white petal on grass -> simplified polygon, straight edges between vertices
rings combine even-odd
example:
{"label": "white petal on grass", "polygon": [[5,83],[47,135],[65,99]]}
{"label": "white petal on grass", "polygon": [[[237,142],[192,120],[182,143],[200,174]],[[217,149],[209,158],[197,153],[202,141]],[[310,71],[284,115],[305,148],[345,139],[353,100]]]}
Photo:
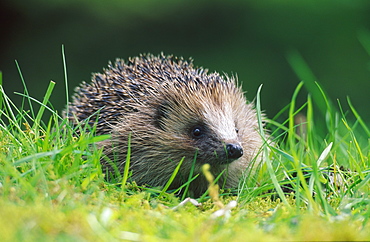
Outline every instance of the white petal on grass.
{"label": "white petal on grass", "polygon": [[333,143],[334,142],[330,142],[329,144],[324,150],[321,154],[317,161],[317,166],[319,167],[323,160],[326,158],[330,151],[332,147]]}
{"label": "white petal on grass", "polygon": [[107,208],[104,208],[100,216],[100,220],[103,226],[107,226],[113,214],[113,213],[112,209],[105,207]]}
{"label": "white petal on grass", "polygon": [[105,241],[115,241],[115,238],[103,227],[94,214],[89,214],[87,217],[87,221],[94,233],[101,239]]}
{"label": "white petal on grass", "polygon": [[132,232],[126,231],[121,231],[120,234],[120,239],[130,241],[142,241],[141,236],[140,234]]}
{"label": "white petal on grass", "polygon": [[200,203],[194,199],[188,197],[188,198],[185,199],[176,206],[172,208],[172,210],[176,210],[177,208],[181,207],[190,202],[191,203],[195,206],[199,206],[202,204]]}
{"label": "white petal on grass", "polygon": [[211,215],[211,218],[214,219],[219,217],[224,216],[226,220],[227,219],[230,218],[231,214],[231,209],[232,209],[237,206],[237,202],[234,200],[232,201],[231,201],[223,208],[218,210]]}

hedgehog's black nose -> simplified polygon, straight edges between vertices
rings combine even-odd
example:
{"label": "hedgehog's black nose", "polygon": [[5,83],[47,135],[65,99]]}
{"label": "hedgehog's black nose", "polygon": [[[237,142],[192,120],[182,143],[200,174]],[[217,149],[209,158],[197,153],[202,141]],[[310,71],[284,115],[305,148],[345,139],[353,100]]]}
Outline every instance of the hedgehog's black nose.
{"label": "hedgehog's black nose", "polygon": [[227,157],[230,159],[236,159],[242,156],[243,155],[243,151],[242,147],[238,144],[227,144],[226,147]]}

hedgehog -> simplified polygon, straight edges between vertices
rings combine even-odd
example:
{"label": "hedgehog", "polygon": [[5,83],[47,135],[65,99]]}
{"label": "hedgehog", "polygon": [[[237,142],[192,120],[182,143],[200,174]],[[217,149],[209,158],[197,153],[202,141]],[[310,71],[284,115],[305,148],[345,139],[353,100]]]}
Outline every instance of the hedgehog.
{"label": "hedgehog", "polygon": [[137,57],[129,58],[127,62],[121,59],[116,59],[115,63],[110,62],[104,72],[93,74],[91,83],[84,82],[77,88],[65,114],[73,126],[84,125],[94,126],[97,135],[110,134],[111,138],[98,143],[103,149],[104,156],[101,160],[104,171],[111,173],[118,170],[122,175],[125,165],[128,147],[130,144],[130,179],[140,185],[148,185],[152,187],[163,187],[168,181],[181,160],[183,161],[170,187],[174,189],[180,187],[189,180],[189,174],[198,175],[189,185],[190,195],[194,197],[202,195],[208,188],[208,183],[202,173],[201,168],[206,163],[210,164],[212,175],[219,176],[218,183],[222,188],[236,188],[243,173],[248,170],[258,154],[263,141],[259,133],[257,116],[253,103],[247,101],[242,90],[234,76],[222,75],[216,72],[211,73],[206,69],[194,66],[192,58],[187,60],[181,57],[169,56],[162,54],[157,56],[150,54],[143,54]]}

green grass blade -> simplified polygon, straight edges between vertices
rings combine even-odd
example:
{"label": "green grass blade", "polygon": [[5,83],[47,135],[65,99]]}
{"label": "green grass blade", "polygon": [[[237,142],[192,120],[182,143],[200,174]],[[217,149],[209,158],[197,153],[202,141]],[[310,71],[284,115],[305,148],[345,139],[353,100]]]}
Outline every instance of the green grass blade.
{"label": "green grass blade", "polygon": [[127,151],[125,163],[124,171],[122,180],[121,185],[122,190],[124,190],[124,188],[127,182],[129,173],[131,153],[131,132],[128,137]]}
{"label": "green grass blade", "polygon": [[317,205],[313,199],[308,185],[302,170],[303,166],[300,153],[297,145],[296,144],[296,132],[294,123],[295,117],[295,108],[296,100],[298,96],[300,90],[305,82],[300,82],[297,86],[294,92],[290,103],[289,116],[288,142],[291,154],[294,160],[293,164],[294,168],[297,173],[298,180],[297,181],[303,188],[303,194],[308,200],[309,209],[313,209],[317,214],[319,211]]}
{"label": "green grass blade", "polygon": [[15,104],[11,101],[4,91],[3,94],[4,108],[5,112],[4,113],[1,109],[0,111],[8,121],[9,125],[6,129],[5,127],[5,132],[7,132],[11,133],[13,131],[15,133],[14,128],[18,134],[22,136],[30,142],[32,142],[31,141],[28,136],[24,133],[20,124],[23,122],[27,122],[24,116],[32,118],[28,116],[28,114],[17,108]]}
{"label": "green grass blade", "polygon": [[294,92],[290,103],[289,114],[289,121],[288,128],[289,126],[288,133],[288,141],[290,145],[292,156],[294,157],[298,156],[296,154],[297,152],[295,148],[295,139],[296,133],[294,128],[295,126],[295,107],[296,101],[298,94],[304,83],[305,82],[300,82],[297,86]]}
{"label": "green grass blade", "polygon": [[370,32],[367,30],[363,29],[358,32],[358,39],[368,54],[369,56],[370,54]]}
{"label": "green grass blade", "polygon": [[[27,96],[26,94],[15,92],[15,94],[25,97],[26,97],[30,100],[38,104],[44,108],[45,109],[49,111],[54,114],[57,113],[52,108],[47,106],[43,104],[44,103],[32,97]],[[26,113],[27,114],[25,114],[27,118],[32,119],[30,120],[35,121],[35,119],[34,119]],[[62,120],[62,117],[58,115],[59,120]],[[20,111],[19,109],[18,111]]]}
{"label": "green grass blade", "polygon": [[317,79],[311,70],[308,65],[298,51],[294,50],[291,50],[291,51],[287,53],[287,59],[289,63],[293,70],[300,79],[304,82],[305,86],[310,93],[313,97],[313,99],[318,106],[323,115],[327,114],[326,113],[326,107],[323,101],[322,95],[321,94],[317,88],[315,83],[317,83]]}
{"label": "green grass blade", "polygon": [[263,126],[262,116],[261,105],[260,95],[262,87],[262,85],[260,85],[257,92],[256,101],[256,108],[258,120],[259,128],[259,132],[263,140],[264,140],[263,155],[264,160],[267,166],[268,171],[274,186],[280,198],[286,206],[290,207],[290,206],[279,183],[275,174],[275,172],[272,166],[272,163],[269,157],[268,145],[267,142]]}
{"label": "green grass blade", "polygon": [[172,183],[176,176],[185,158],[184,156],[179,162],[175,169],[171,175],[170,179],[167,182],[159,195],[159,196],[163,196],[164,194],[168,189]]}
{"label": "green grass blade", "polygon": [[187,186],[186,184],[182,197],[182,199],[183,201],[186,197],[188,193],[189,187],[191,182],[189,182],[193,177],[194,172],[195,168],[196,161],[197,155],[198,150],[196,150],[192,164],[192,165],[188,178]]}
{"label": "green grass blade", "polygon": [[311,95],[308,95],[307,102],[306,128],[306,134],[305,132],[306,137],[306,141],[307,147],[314,147],[314,136],[313,138],[314,130],[314,111]]}
{"label": "green grass blade", "polygon": [[[48,102],[49,102],[50,97],[55,85],[55,82],[51,81],[44,96],[44,98],[41,104],[40,108],[38,112],[35,120],[34,121],[33,128],[37,130],[40,126],[40,122],[43,115]],[[38,134],[38,132],[35,133]]]}
{"label": "green grass blade", "polygon": [[370,131],[369,129],[363,120],[354,107],[351,102],[349,97],[347,97],[347,101],[350,108],[352,112],[355,116],[357,121],[359,122],[361,126],[365,131],[368,137],[369,136],[370,138]]}
{"label": "green grass blade", "polygon": [[[355,159],[354,158],[351,160],[355,160],[355,162],[351,162],[352,166],[356,167],[356,171],[360,171],[367,167],[366,160],[367,160],[365,156],[365,155],[362,154],[361,148],[358,142],[356,137],[351,128],[345,119],[343,117],[342,121],[343,123],[350,133],[351,137],[358,155],[360,158],[361,162],[359,162]],[[364,176],[362,172],[359,172],[361,179],[364,179]],[[352,154],[348,154],[351,155],[353,158],[353,155]],[[362,166],[364,168],[361,168],[361,164]]]}
{"label": "green grass blade", "polygon": [[321,86],[320,86],[318,82],[315,82],[315,83],[319,90],[324,101],[325,107],[326,105],[326,110],[323,114],[326,119],[328,129],[332,136],[334,137],[335,126],[334,123],[334,112],[338,111],[337,110],[333,110],[333,106],[331,102],[328,98]]}
{"label": "green grass blade", "polygon": [[66,62],[65,51],[64,45],[62,45],[62,51],[63,65],[64,75],[65,83],[66,99],[66,104],[67,102],[66,109],[66,113],[69,113],[69,104],[68,106],[69,102],[69,94],[68,85],[69,87],[68,83],[67,68]]}
{"label": "green grass blade", "polygon": [[54,150],[52,151],[37,153],[34,154],[23,158],[13,163],[13,166],[18,166],[25,163],[29,162],[33,160],[37,160],[44,157],[49,156],[54,156],[62,151],[63,150]]}
{"label": "green grass blade", "polygon": [[[34,119],[35,115],[32,104],[31,103],[30,99],[27,98],[28,97],[30,96],[28,92],[27,86],[22,73],[20,67],[18,63],[18,61],[15,61],[17,69],[18,69],[18,72],[20,76],[24,89],[24,93],[26,98],[28,102],[31,113],[31,115]],[[21,108],[23,111],[24,103],[24,98],[22,101],[22,108]]]}

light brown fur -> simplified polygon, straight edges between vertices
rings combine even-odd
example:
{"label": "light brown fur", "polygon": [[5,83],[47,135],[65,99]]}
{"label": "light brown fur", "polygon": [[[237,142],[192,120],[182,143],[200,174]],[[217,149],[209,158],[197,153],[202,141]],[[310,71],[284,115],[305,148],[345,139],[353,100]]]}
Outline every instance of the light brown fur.
{"label": "light brown fur", "polygon": [[[211,164],[211,171],[216,176],[225,169],[227,170],[218,182],[228,188],[237,187],[240,178],[258,152],[262,142],[258,129],[256,113],[252,104],[247,103],[242,91],[236,84],[234,78],[222,76],[217,73],[210,73],[205,69],[193,67],[192,61],[186,61],[181,58],[163,55],[158,56],[146,55],[130,59],[125,63],[121,59],[117,59],[114,67],[111,63],[103,74],[95,74],[91,84],[83,83],[77,90],[72,102],[69,106],[68,116],[72,123],[82,122],[88,118],[90,126],[97,120],[97,134],[111,133],[113,138],[100,144],[104,146],[104,153],[111,159],[122,173],[125,164],[128,136],[131,132],[131,161],[132,179],[139,184],[148,184],[152,186],[163,186],[168,180],[181,159],[185,157],[184,161],[171,187],[175,189],[188,180],[189,173],[196,153],[195,174],[201,173],[201,166],[206,163]],[[191,185],[189,190],[196,196],[201,195],[208,188],[208,184],[201,174]],[[227,159],[231,154],[225,151],[225,144],[234,144],[241,147],[243,152],[242,156],[237,159]],[[111,170],[111,166],[102,159],[104,167]],[[197,128],[202,131],[200,137],[195,136]]]}

